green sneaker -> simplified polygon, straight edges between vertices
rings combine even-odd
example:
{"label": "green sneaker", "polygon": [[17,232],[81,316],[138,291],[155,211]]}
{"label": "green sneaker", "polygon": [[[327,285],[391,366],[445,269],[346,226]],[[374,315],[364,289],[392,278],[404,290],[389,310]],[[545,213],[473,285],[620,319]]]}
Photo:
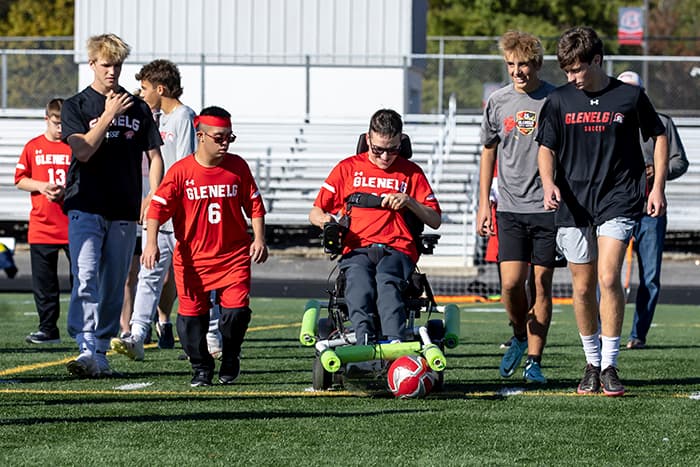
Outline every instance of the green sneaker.
{"label": "green sneaker", "polygon": [[547,380],[543,374],[539,363],[531,359],[527,359],[523,373],[523,376],[526,382],[529,383],[546,384]]}
{"label": "green sneaker", "polygon": [[521,342],[521,341],[516,338],[513,339],[510,347],[506,351],[502,359],[499,367],[500,375],[505,378],[512,376],[520,364],[524,355],[528,348],[528,344],[527,340]]}

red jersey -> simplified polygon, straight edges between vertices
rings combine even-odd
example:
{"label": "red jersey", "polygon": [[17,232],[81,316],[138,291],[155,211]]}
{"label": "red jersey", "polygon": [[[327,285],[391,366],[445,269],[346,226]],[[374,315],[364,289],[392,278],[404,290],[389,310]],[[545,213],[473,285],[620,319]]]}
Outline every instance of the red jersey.
{"label": "red jersey", "polygon": [[173,259],[174,268],[186,286],[201,290],[212,290],[231,284],[230,276],[236,268],[235,256],[242,246],[250,245],[251,238],[247,231],[247,223],[243,213],[250,218],[264,217],[265,209],[258,188],[247,164],[241,157],[227,153],[217,167],[205,167],[199,164],[193,154],[176,162],[166,173],[150,204],[147,218],[159,220],[160,225],[172,217],[175,237],[177,241]]}
{"label": "red jersey", "polygon": [[[397,157],[390,167],[384,170],[373,164],[366,152],[345,159],[335,166],[327,178],[317,196],[314,205],[325,212],[345,214],[345,199],[351,194],[357,192],[369,193],[379,196],[400,192],[408,194],[418,202],[441,214],[439,204],[425,175],[418,165],[402,157]],[[350,216],[350,227],[343,240],[345,254],[355,249],[376,243],[389,245],[395,249],[408,255],[416,263],[418,259],[418,254],[414,240],[401,212],[382,208],[352,208]]]}
{"label": "red jersey", "polygon": [[[48,140],[44,135],[40,135],[26,144],[16,166],[15,177],[15,184],[24,178],[30,178],[34,180],[48,182],[65,186],[67,173],[71,162],[72,152],[70,146],[60,141],[54,142]],[[68,220],[62,209],[62,203],[50,201],[42,194],[38,192],[31,192],[31,199],[32,207],[29,220],[28,243],[33,244],[68,244]]]}

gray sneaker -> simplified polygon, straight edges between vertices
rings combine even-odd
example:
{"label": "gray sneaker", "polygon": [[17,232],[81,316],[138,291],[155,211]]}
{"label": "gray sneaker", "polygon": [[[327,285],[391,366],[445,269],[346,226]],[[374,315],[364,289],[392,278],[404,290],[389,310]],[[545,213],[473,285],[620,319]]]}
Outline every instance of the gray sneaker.
{"label": "gray sneaker", "polygon": [[26,336],[25,340],[27,343],[38,344],[56,344],[61,343],[58,331],[56,331],[53,333],[49,333],[42,331],[33,332]]}
{"label": "gray sneaker", "polygon": [[99,375],[97,364],[92,355],[86,353],[82,353],[75,359],[67,362],[66,367],[69,373],[73,376],[80,378],[93,378]]}
{"label": "gray sneaker", "polygon": [[502,359],[499,367],[500,375],[505,378],[512,376],[517,368],[519,367],[523,357],[528,348],[528,340],[521,341],[516,338],[512,340],[510,347],[506,351]]}

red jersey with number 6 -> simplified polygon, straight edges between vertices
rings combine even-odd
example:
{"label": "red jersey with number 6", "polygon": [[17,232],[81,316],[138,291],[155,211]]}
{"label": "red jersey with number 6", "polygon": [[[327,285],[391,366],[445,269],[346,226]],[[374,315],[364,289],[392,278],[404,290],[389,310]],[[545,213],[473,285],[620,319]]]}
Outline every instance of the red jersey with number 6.
{"label": "red jersey with number 6", "polygon": [[158,220],[160,224],[172,217],[175,237],[177,241],[173,261],[176,273],[180,273],[185,284],[200,290],[211,290],[231,284],[230,274],[236,265],[235,254],[243,246],[251,244],[251,238],[247,231],[247,223],[243,213],[249,218],[264,217],[265,210],[260,193],[247,163],[238,155],[226,154],[217,167],[205,167],[199,164],[193,154],[176,162],[166,173],[151,201],[147,218]]}
{"label": "red jersey with number 6", "polygon": [[[34,180],[65,186],[67,173],[70,165],[72,152],[70,146],[60,141],[54,142],[48,140],[44,135],[40,135],[26,144],[16,166],[15,175],[15,184],[24,178],[30,178]],[[31,199],[32,207],[29,220],[28,243],[33,244],[68,244],[68,220],[62,209],[62,203],[51,201],[39,192],[31,192]]]}

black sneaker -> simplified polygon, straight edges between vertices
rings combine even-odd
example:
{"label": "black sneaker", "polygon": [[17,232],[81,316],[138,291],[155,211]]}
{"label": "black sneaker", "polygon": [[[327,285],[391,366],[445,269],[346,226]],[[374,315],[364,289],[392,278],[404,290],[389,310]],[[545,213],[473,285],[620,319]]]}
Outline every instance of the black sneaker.
{"label": "black sneaker", "polygon": [[191,387],[204,387],[212,385],[212,376],[211,372],[204,370],[196,370],[193,377],[191,381]]}
{"label": "black sneaker", "polygon": [[160,322],[156,324],[156,331],[158,335],[158,347],[161,349],[173,349],[175,345],[172,323],[169,322],[165,323],[160,323]]}
{"label": "black sneaker", "polygon": [[57,344],[61,342],[60,337],[58,331],[51,333],[47,333],[43,331],[37,331],[33,332],[26,336],[25,340],[27,343],[38,344]]}
{"label": "black sneaker", "polygon": [[236,357],[232,363],[228,364],[222,364],[220,368],[218,381],[224,385],[229,385],[234,383],[240,373],[240,357]]}
{"label": "black sneaker", "polygon": [[624,387],[619,379],[616,368],[612,366],[609,366],[600,373],[600,383],[604,394],[611,397],[622,396],[625,391]]}
{"label": "black sneaker", "polygon": [[601,371],[600,367],[595,366],[591,364],[587,364],[585,368],[583,377],[580,382],[577,389],[577,394],[590,394],[599,392],[600,388]]}

